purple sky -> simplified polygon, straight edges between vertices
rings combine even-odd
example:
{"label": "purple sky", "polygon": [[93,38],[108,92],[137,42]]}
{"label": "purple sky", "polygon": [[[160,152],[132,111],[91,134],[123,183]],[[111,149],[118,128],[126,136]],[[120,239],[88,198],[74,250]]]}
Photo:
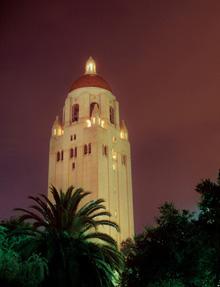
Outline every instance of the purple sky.
{"label": "purple sky", "polygon": [[47,191],[48,149],[51,127],[56,115],[62,109],[70,84],[82,74],[85,62],[91,54],[96,60],[98,72],[109,82],[120,104],[121,118],[125,119],[129,132],[132,151],[133,187],[136,231],[141,231],[144,225],[152,223],[159,205],[165,201],[174,201],[177,207],[194,209],[198,198],[194,190],[195,184],[205,177],[215,178],[220,164],[220,1],[187,0],[183,1],[146,0],[76,1],[24,1],[0,0],[0,86],[1,90],[0,185],[0,217],[10,216],[12,208],[27,206],[27,195]]}

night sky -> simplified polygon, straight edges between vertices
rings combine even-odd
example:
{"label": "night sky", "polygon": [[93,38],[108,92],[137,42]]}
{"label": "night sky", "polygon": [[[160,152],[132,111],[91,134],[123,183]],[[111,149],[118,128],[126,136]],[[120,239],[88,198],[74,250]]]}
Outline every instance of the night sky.
{"label": "night sky", "polygon": [[54,1],[22,1],[0,0],[0,89],[1,125],[0,148],[0,218],[9,217],[14,207],[23,207],[28,205],[27,196],[42,192],[46,193],[47,188],[49,139],[52,125],[56,115],[61,111],[71,83],[83,73],[85,62],[90,55],[96,59],[98,73],[104,77],[111,85],[113,92],[120,104],[121,119],[125,119],[128,128],[132,151],[133,188],[136,232],[140,232],[146,224],[152,224],[159,205],[165,201],[173,201],[178,208],[186,208],[194,210],[198,199],[194,186],[203,178],[209,177],[215,179],[220,165],[220,1],[186,0],[182,1],[132,0]]}

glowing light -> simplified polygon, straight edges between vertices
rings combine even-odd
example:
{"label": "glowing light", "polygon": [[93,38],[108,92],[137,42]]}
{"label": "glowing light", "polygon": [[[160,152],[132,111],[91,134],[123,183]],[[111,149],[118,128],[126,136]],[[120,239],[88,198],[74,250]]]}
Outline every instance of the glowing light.
{"label": "glowing light", "polygon": [[85,74],[96,74],[96,64],[93,58],[91,57],[90,56],[86,63],[85,70]]}
{"label": "glowing light", "polygon": [[53,129],[53,135],[56,136],[60,136],[64,134],[64,130],[60,127],[57,127]]}
{"label": "glowing light", "polygon": [[127,140],[128,137],[126,132],[122,130],[121,132],[120,130],[120,138],[123,139]]}
{"label": "glowing light", "polygon": [[87,127],[91,127],[91,122],[88,118],[86,121],[87,125]]}
{"label": "glowing light", "polygon": [[61,128],[58,128],[57,133],[58,136],[62,135],[62,131]]}
{"label": "glowing light", "polygon": [[112,140],[115,144],[116,140],[116,138],[117,137],[113,136]]}
{"label": "glowing light", "polygon": [[91,117],[91,124],[93,125],[97,124],[100,125],[101,123],[101,119],[100,118],[96,116],[97,117]]}
{"label": "glowing light", "polygon": [[92,120],[92,124],[95,124],[96,123],[96,119],[97,118],[93,117],[90,119]]}
{"label": "glowing light", "polygon": [[105,128],[104,127],[105,123],[104,120],[101,120],[101,127]]}
{"label": "glowing light", "polygon": [[117,164],[113,163],[112,167],[115,172],[116,169],[116,165]]}
{"label": "glowing light", "polygon": [[112,157],[115,161],[117,158],[117,154],[113,149],[112,151]]}

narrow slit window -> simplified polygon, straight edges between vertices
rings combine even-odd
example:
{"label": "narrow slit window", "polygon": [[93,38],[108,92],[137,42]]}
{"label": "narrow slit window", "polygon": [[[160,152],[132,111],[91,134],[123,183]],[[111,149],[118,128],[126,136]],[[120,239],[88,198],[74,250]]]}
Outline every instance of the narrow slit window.
{"label": "narrow slit window", "polygon": [[74,151],[72,147],[70,150],[70,158],[73,158],[74,156]]}
{"label": "narrow slit window", "polygon": [[110,122],[113,124],[115,124],[115,116],[113,107],[110,106],[109,112],[110,114]]}
{"label": "narrow slit window", "polygon": [[77,157],[77,147],[75,147],[74,152],[74,156]]}
{"label": "narrow slit window", "polygon": [[72,164],[72,168],[74,171],[75,167],[75,162],[73,162]]}
{"label": "narrow slit window", "polygon": [[103,153],[103,155],[107,156],[108,154],[108,149],[107,145],[103,145],[102,147]]}
{"label": "narrow slit window", "polygon": [[127,159],[126,155],[122,155],[122,159],[121,157],[122,161],[122,164],[125,165],[126,165]]}
{"label": "narrow slit window", "polygon": [[60,152],[57,152],[57,162],[60,161]]}
{"label": "narrow slit window", "polygon": [[87,153],[87,145],[85,143],[84,148],[84,155],[88,154]]}
{"label": "narrow slit window", "polygon": [[62,149],[61,154],[61,161],[63,161],[64,157],[64,153]]}
{"label": "narrow slit window", "polygon": [[89,143],[88,148],[88,153],[91,154],[91,143]]}

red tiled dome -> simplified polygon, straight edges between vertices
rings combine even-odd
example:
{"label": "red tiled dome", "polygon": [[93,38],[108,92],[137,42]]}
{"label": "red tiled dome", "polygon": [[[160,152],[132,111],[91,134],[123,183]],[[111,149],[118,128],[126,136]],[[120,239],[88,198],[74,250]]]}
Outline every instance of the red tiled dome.
{"label": "red tiled dome", "polygon": [[83,75],[74,82],[73,83],[70,89],[70,91],[80,88],[87,87],[97,87],[105,89],[111,92],[112,92],[111,88],[107,82],[100,76],[96,74],[87,74]]}

